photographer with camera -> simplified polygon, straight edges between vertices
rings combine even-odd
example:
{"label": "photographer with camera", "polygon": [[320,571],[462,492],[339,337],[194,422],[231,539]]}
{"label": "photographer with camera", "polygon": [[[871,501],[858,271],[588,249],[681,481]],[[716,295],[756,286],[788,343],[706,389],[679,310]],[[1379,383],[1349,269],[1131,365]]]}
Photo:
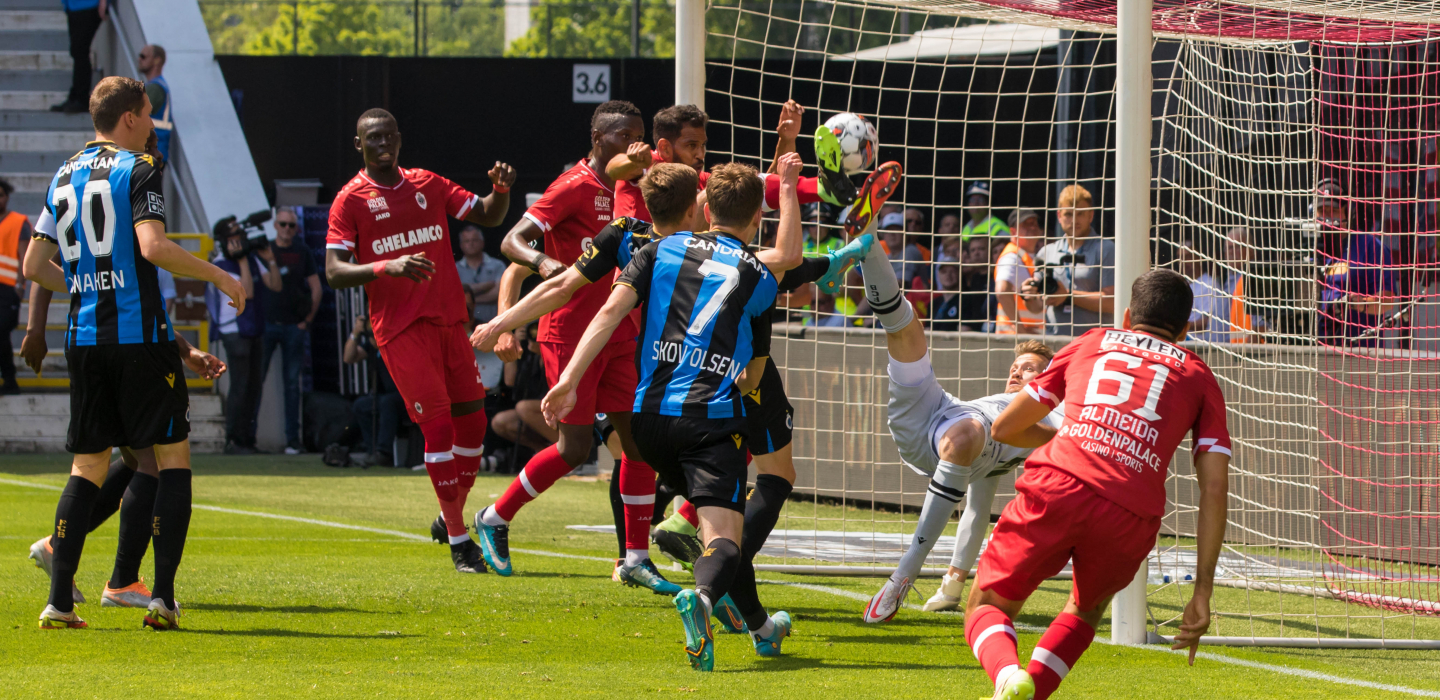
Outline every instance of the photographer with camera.
{"label": "photographer with camera", "polygon": [[[219,290],[213,285],[206,285],[206,304],[211,316],[213,333],[218,336],[224,347],[230,375],[225,407],[226,423],[225,454],[256,454],[255,417],[264,376],[262,369],[262,342],[264,330],[264,317],[260,304],[247,303],[244,312],[237,315],[234,308],[222,302]],[[217,222],[212,233],[215,240],[215,254],[211,262],[240,282],[248,301],[255,296],[254,279],[260,276],[260,265],[254,254],[245,227],[232,216]]]}
{"label": "photographer with camera", "polygon": [[275,215],[276,238],[267,250],[258,252],[266,264],[262,277],[266,291],[261,295],[265,314],[262,376],[267,374],[275,348],[280,347],[283,366],[286,454],[298,454],[304,451],[300,439],[300,374],[303,366],[308,328],[321,303],[322,292],[318,274],[319,268],[310,249],[301,241],[296,240],[299,233],[298,217],[292,209],[282,208]]}
{"label": "photographer with camera", "polygon": [[1058,204],[1057,220],[1066,236],[1042,247],[1035,257],[1038,267],[1034,276],[1022,283],[1020,291],[1027,309],[1033,313],[1045,312],[1048,335],[1078,336],[1093,328],[1113,326],[1114,298],[1114,242],[1096,235],[1091,226],[1094,217],[1093,200],[1090,192],[1077,183],[1062,189]]}

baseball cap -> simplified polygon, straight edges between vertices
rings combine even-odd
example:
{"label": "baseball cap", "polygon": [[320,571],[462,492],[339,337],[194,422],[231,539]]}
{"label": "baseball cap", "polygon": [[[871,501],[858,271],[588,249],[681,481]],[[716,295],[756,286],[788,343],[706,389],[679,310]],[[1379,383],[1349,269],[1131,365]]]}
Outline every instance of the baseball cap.
{"label": "baseball cap", "polygon": [[978,194],[989,198],[991,194],[990,188],[988,182],[982,181],[973,181],[966,191],[966,197]]}
{"label": "baseball cap", "polygon": [[1345,189],[1339,181],[1333,178],[1325,178],[1318,183],[1315,190],[1315,207],[1329,206],[1344,207],[1345,203],[1342,199],[1345,195]]}
{"label": "baseball cap", "polygon": [[1016,228],[1020,222],[1029,219],[1039,219],[1038,215],[1034,210],[1026,208],[1021,208],[1013,211],[1010,215],[1008,221],[1008,226],[1012,229]]}
{"label": "baseball cap", "polygon": [[902,214],[898,212],[892,212],[880,218],[880,229],[887,229],[893,226],[902,229],[904,228],[904,218]]}

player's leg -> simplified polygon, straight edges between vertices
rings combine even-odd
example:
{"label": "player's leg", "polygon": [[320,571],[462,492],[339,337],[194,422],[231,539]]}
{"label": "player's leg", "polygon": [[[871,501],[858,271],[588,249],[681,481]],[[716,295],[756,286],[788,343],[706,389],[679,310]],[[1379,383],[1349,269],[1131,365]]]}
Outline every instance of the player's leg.
{"label": "player's leg", "polygon": [[[485,390],[474,353],[462,323],[436,329],[441,341],[446,374],[445,386],[450,404],[449,411],[453,432],[450,452],[453,458],[456,481],[454,499],[448,503],[441,501],[441,514],[457,571],[468,572],[484,572],[480,549],[469,536],[465,525],[464,508],[480,467],[488,419],[484,410]],[[427,433],[427,454],[431,437]],[[445,436],[437,435],[437,441]]]}
{"label": "player's leg", "polygon": [[462,514],[462,527],[464,527],[463,512],[469,494],[477,477],[483,454],[483,443],[487,428],[487,421],[483,398],[452,405],[452,419],[455,430],[455,441],[452,450],[455,458],[458,481],[457,486],[457,505]]}
{"label": "player's leg", "polygon": [[[141,579],[139,570],[152,538],[152,520],[159,480],[158,464],[153,447],[132,451],[128,448],[122,448],[122,456],[135,462],[136,468],[132,473],[119,510],[119,532],[114,567],[102,595],[102,606],[147,608],[154,596]],[[112,464],[111,475],[115,473]]]}
{"label": "player's leg", "polygon": [[83,628],[87,624],[74,613],[73,584],[89,529],[90,514],[108,469],[110,449],[106,448],[102,451],[74,455],[70,477],[57,504],[52,537],[51,582],[47,605],[39,619],[41,629]]}
{"label": "player's leg", "polygon": [[844,154],[843,149],[838,139],[830,129],[821,124],[814,133],[814,144],[820,176],[818,186],[818,196],[828,203],[839,206],[847,206],[854,201],[858,193],[856,187],[842,168]]}
{"label": "player's leg", "polygon": [[177,625],[179,607],[175,599],[175,580],[183,554],[192,512],[192,473],[190,461],[190,446],[188,439],[174,443],[155,446],[154,451],[159,471],[152,518],[152,534],[154,550],[154,578],[151,601],[144,621],[145,625],[157,630],[174,629]]}
{"label": "player's leg", "polygon": [[439,505],[453,564],[458,573],[486,573],[480,549],[470,537],[465,522],[460,486],[461,480],[454,451],[455,431],[455,418],[446,411],[418,424],[425,439],[424,458],[426,470],[431,479]]}
{"label": "player's leg", "polygon": [[[121,448],[121,458],[111,461],[108,471],[91,512],[89,530],[93,532],[121,507],[121,502],[139,463],[128,448]],[[36,566],[50,576],[53,551],[52,535],[48,534],[31,544],[28,557],[35,562]],[[84,603],[85,599],[76,586],[71,592],[75,603]]]}
{"label": "player's leg", "polygon": [[972,482],[967,493],[958,528],[950,565],[935,594],[926,601],[923,609],[930,612],[956,610],[962,606],[964,588],[969,572],[974,566],[988,529],[990,513],[1000,480],[1000,476],[990,476]]}
{"label": "player's leg", "polygon": [[607,414],[615,428],[622,450],[619,479],[619,487],[623,505],[623,523],[625,530],[625,558],[618,571],[619,579],[628,585],[646,588],[659,595],[673,596],[681,590],[679,586],[665,579],[653,562],[649,554],[650,528],[654,512],[656,476],[655,471],[643,459],[632,435],[632,414],[627,411],[612,411]]}
{"label": "player's leg", "polygon": [[617,549],[616,563],[612,573],[612,580],[620,583],[619,568],[624,562],[626,550],[625,505],[620,486],[621,467],[623,452],[615,427],[609,420],[608,415],[596,415],[595,436],[607,449],[613,460],[609,489],[609,499],[612,512],[612,520],[616,526]]}
{"label": "player's leg", "polygon": [[121,403],[127,441],[134,446],[152,446],[158,473],[150,526],[153,549],[154,576],[152,596],[142,624],[157,630],[175,629],[178,625],[179,607],[175,599],[176,578],[187,539],[192,510],[192,477],[189,440],[189,399],[182,366],[176,347],[172,342],[132,346],[139,360],[126,370],[121,382],[131,403]]}

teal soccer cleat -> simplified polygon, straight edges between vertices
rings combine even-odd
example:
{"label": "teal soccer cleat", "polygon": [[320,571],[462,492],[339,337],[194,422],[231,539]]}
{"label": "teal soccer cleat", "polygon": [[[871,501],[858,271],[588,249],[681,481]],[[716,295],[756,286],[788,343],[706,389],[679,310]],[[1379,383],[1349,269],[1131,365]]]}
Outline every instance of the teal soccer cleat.
{"label": "teal soccer cleat", "polygon": [[708,672],[713,671],[714,661],[713,636],[703,604],[698,594],[693,590],[686,589],[680,592],[674,599],[675,605],[685,629],[686,641],[686,654],[691,665],[695,670]]}
{"label": "teal soccer cleat", "polygon": [[738,634],[746,632],[747,628],[738,608],[727,593],[713,606],[712,615],[728,633]]}
{"label": "teal soccer cleat", "polygon": [[830,260],[830,265],[826,273],[816,281],[816,285],[823,293],[832,295],[840,292],[844,282],[845,275],[851,266],[859,264],[868,254],[874,242],[874,235],[866,234],[856,238],[841,248],[826,255]]}
{"label": "teal soccer cleat", "polygon": [[665,579],[658,570],[652,560],[647,559],[639,564],[633,565],[622,564],[618,569],[620,580],[628,586],[645,588],[658,595],[674,596],[683,590],[680,586]]}
{"label": "teal soccer cleat", "polygon": [[781,645],[784,638],[790,636],[792,628],[792,622],[788,612],[780,611],[773,614],[770,618],[774,628],[768,636],[762,636],[757,632],[751,633],[756,652],[759,656],[768,657],[777,657],[781,655]]}
{"label": "teal soccer cleat", "polygon": [[483,510],[476,513],[474,521],[475,530],[477,535],[485,562],[499,575],[508,577],[513,574],[508,543],[508,525],[492,526],[485,524],[482,519]]}

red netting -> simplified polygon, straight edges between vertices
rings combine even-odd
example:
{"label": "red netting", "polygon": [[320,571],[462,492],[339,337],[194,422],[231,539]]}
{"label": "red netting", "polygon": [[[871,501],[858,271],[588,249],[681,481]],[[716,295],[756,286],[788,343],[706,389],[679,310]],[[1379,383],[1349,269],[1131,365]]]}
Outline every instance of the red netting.
{"label": "red netting", "polygon": [[[1433,26],[1423,23],[1329,16],[1318,13],[1259,7],[1205,0],[1154,0],[1153,27],[1157,32],[1238,38],[1293,41],[1320,41],[1344,43],[1367,42],[1405,42],[1422,40],[1438,35]],[[985,4],[1083,22],[1112,25],[1116,23],[1116,0],[976,0]]]}

